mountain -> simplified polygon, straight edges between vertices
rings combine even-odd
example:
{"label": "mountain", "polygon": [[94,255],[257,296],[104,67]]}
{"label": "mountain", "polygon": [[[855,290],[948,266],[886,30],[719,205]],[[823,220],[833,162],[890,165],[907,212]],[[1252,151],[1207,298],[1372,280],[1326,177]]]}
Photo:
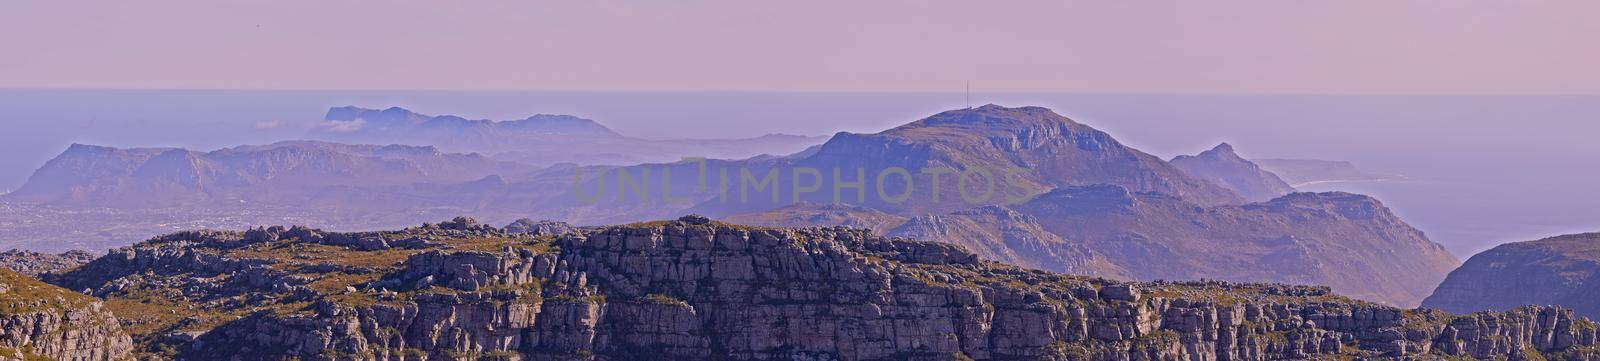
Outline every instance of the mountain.
{"label": "mountain", "polygon": [[387,146],[353,145],[312,141],[288,141],[260,146],[242,146],[207,152],[171,148],[155,149],[125,149],[75,144],[37,170],[20,189],[3,197],[9,201],[106,205],[130,207],[187,206],[219,202],[278,202],[303,200],[328,187],[355,185],[371,187],[424,183],[464,182],[495,174],[515,174],[533,171],[531,166],[492,160],[480,155],[443,153],[433,147],[392,145]]}
{"label": "mountain", "polygon": [[536,134],[553,134],[583,136],[621,136],[610,129],[592,120],[566,115],[537,114],[523,119],[503,122],[488,120],[471,120],[452,115],[436,116],[422,115],[403,108],[393,107],[382,110],[345,106],[332,108],[326,113],[324,125],[317,130],[325,132],[358,132],[376,135],[405,136],[414,136],[418,133],[432,131],[465,134],[491,135],[497,132],[506,132]]}
{"label": "mountain", "polygon": [[1263,169],[1275,174],[1292,185],[1299,186],[1320,182],[1343,181],[1380,181],[1402,179],[1405,177],[1396,175],[1369,173],[1361,170],[1352,163],[1345,161],[1312,160],[1292,159],[1257,159],[1253,161]]}
{"label": "mountain", "polygon": [[489,154],[497,159],[540,165],[571,163],[590,165],[620,165],[677,161],[686,157],[737,159],[766,154],[790,154],[821,142],[821,137],[775,134],[743,139],[688,139],[666,140],[643,139],[622,135],[593,120],[567,115],[534,115],[523,119],[504,121],[465,118],[452,115],[426,115],[396,106],[382,110],[345,106],[329,109],[323,124],[307,134],[310,138],[349,143],[432,145],[451,152],[475,152]]}
{"label": "mountain", "polygon": [[[1370,197],[1341,193],[1288,195],[1269,202],[1247,204],[1231,191],[1206,179],[1248,178],[1239,184],[1259,183],[1262,189],[1283,185],[1224,146],[1196,157],[1184,157],[1178,162],[1218,172],[1189,171],[1119,143],[1109,135],[1037,107],[1010,108],[988,105],[978,108],[948,111],[876,134],[839,134],[809,156],[771,166],[775,191],[755,193],[747,182],[735,185],[734,195],[747,196],[744,203],[706,202],[688,211],[763,224],[796,225],[862,225],[856,217],[842,217],[838,211],[787,206],[797,201],[818,204],[844,203],[855,209],[866,209],[910,219],[889,233],[965,245],[985,259],[1050,270],[1142,279],[1261,281],[1327,285],[1358,298],[1413,307],[1460,261]],[[964,199],[955,174],[945,173],[937,192],[928,169],[987,170],[1003,180],[990,197],[975,202]],[[815,184],[814,192],[797,194],[795,185]],[[766,222],[777,219],[806,222]],[[966,195],[983,193],[969,188]]]}
{"label": "mountain", "polygon": [[1043,229],[1033,217],[999,206],[986,206],[943,215],[927,215],[913,218],[885,234],[895,236],[960,245],[985,259],[1032,268],[1072,274],[1119,279],[1132,279],[1129,271],[1111,262],[1084,242],[1070,241]]}
{"label": "mountain", "polygon": [[463,219],[394,231],[339,233],[300,227],[257,228],[245,232],[195,231],[167,235],[115,251],[73,271],[45,276],[52,282],[107,298],[107,308],[136,326],[137,355],[145,358],[263,360],[295,359],[754,360],[789,359],[874,360],[1231,360],[1425,358],[1581,359],[1596,357],[1597,325],[1560,308],[1536,307],[1458,316],[1435,310],[1405,310],[1343,298],[1322,287],[1206,281],[1129,283],[1046,272],[982,261],[960,246],[877,236],[867,231],[838,228],[771,228],[730,225],[691,215],[678,220],[592,228],[555,236],[528,237]]}
{"label": "mountain", "polygon": [[[838,133],[812,155],[794,163],[794,169],[816,169],[824,172],[862,170],[875,180],[896,169],[909,174],[909,182],[884,182],[883,190],[862,178],[864,194],[904,194],[908,183],[912,186],[907,202],[898,203],[870,196],[863,204],[901,214],[944,213],[977,206],[1005,203],[1009,199],[1035,195],[1055,187],[1098,184],[1114,184],[1138,190],[1160,192],[1207,204],[1236,204],[1244,201],[1231,191],[1193,177],[1158,158],[1119,143],[1108,134],[1079,123],[1041,107],[1009,108],[991,104],[976,108],[947,111],[882,132],[871,134]],[[842,183],[822,176],[821,189],[831,189]],[[812,200],[833,201],[820,194]],[[964,198],[961,183],[969,183]],[[939,171],[948,171],[938,183]],[[839,177],[846,181],[855,177]]]}
{"label": "mountain", "polygon": [[1600,318],[1600,232],[1558,236],[1538,240],[1504,244],[1472,256],[1460,267],[1453,271],[1423,303],[1423,306],[1461,313],[1485,310],[1502,310],[1524,305],[1560,305],[1575,310],[1578,314],[1593,318]]}
{"label": "mountain", "polygon": [[[456,214],[471,214],[498,225],[523,218],[568,222],[574,225],[620,224],[693,213],[742,222],[780,226],[845,225],[878,231],[909,235],[969,246],[985,259],[1017,263],[1036,268],[1132,279],[1263,281],[1326,285],[1361,299],[1414,306],[1458,261],[1371,198],[1346,194],[1292,195],[1249,205],[1237,194],[1044,108],[987,106],[947,111],[875,134],[841,133],[817,148],[783,156],[759,156],[735,160],[701,159],[619,166],[562,164],[539,168],[419,146],[357,146],[312,141],[204,152],[179,150],[129,150],[77,147],[39,171],[38,182],[0,201],[43,199],[46,205],[0,206],[0,215],[19,220],[50,213],[55,222],[0,222],[0,240],[54,245],[93,239],[127,239],[192,228],[239,228],[288,220],[341,230],[393,228]],[[406,124],[433,118],[408,115]],[[143,211],[106,207],[131,204]]]}
{"label": "mountain", "polygon": [[1274,174],[1262,169],[1254,163],[1239,156],[1230,144],[1222,143],[1212,149],[1193,156],[1183,155],[1174,158],[1169,162],[1174,166],[1192,175],[1230,189],[1252,202],[1266,201],[1295,192],[1295,189]]}
{"label": "mountain", "polygon": [[1137,279],[1217,279],[1327,285],[1339,293],[1400,306],[1415,306],[1459,261],[1439,245],[1428,240],[1422,233],[1406,224],[1374,198],[1348,193],[1296,193],[1267,202],[1235,206],[1200,206],[1172,196],[1150,192],[1136,192],[1110,185],[1058,189],[1014,208],[1039,220],[1043,228],[1064,238],[1084,241],[1114,264],[1122,265]]}

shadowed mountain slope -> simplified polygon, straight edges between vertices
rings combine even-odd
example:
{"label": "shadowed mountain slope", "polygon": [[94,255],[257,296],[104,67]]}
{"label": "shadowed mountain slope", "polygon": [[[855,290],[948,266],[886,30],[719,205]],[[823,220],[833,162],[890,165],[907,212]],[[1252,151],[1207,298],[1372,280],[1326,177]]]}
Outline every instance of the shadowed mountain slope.
{"label": "shadowed mountain slope", "polygon": [[1406,224],[1375,199],[1350,193],[1296,193],[1270,201],[1239,206],[1200,206],[1171,196],[1149,192],[1135,192],[1114,186],[1106,185],[1058,189],[1014,208],[1033,217],[1045,229],[1064,238],[1081,241],[1140,279],[1217,279],[1327,285],[1343,294],[1407,307],[1416,305],[1459,261],[1440,246]]}
{"label": "shadowed mountain slope", "polygon": [[1472,312],[1484,310],[1502,310],[1524,305],[1559,305],[1575,310],[1578,314],[1593,318],[1600,318],[1600,233],[1585,233],[1552,237],[1538,240],[1504,244],[1470,257],[1461,267],[1453,271],[1423,303],[1424,306],[1455,312]]}

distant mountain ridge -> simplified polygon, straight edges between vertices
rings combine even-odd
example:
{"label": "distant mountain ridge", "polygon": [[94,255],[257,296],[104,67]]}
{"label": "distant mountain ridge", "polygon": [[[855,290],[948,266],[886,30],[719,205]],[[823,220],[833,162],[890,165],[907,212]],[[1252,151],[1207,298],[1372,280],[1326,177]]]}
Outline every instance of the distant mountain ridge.
{"label": "distant mountain ridge", "polygon": [[572,163],[591,165],[619,165],[675,161],[687,157],[739,159],[766,154],[790,154],[822,142],[823,137],[774,134],[738,139],[688,139],[668,140],[639,138],[623,135],[593,120],[569,115],[538,114],[521,119],[501,121],[484,119],[470,119],[453,115],[426,115],[403,108],[372,109],[352,106],[330,108],[322,124],[308,132],[309,138],[351,143],[432,145],[451,152],[479,152],[501,159],[537,165]]}
{"label": "distant mountain ridge", "polygon": [[514,174],[533,171],[531,166],[493,160],[481,155],[444,153],[431,146],[390,145],[386,146],[340,144],[316,141],[288,141],[258,146],[242,146],[205,152],[174,148],[141,148],[127,149],[75,144],[40,168],[21,188],[5,196],[6,200],[54,203],[89,203],[146,207],[168,204],[178,205],[222,201],[267,201],[278,197],[303,198],[323,187],[356,185],[378,186],[433,182],[445,183],[469,181],[493,174]]}
{"label": "distant mountain ridge", "polygon": [[[421,114],[399,107],[391,107],[383,110],[363,108],[354,106],[330,108],[324,119],[332,123],[322,125],[322,131],[356,131],[408,133],[432,129],[459,132],[492,132],[496,131],[621,137],[617,133],[593,120],[567,115],[536,114],[520,120],[500,121],[481,119],[468,119],[454,115],[431,116]],[[354,126],[354,129],[327,129],[342,125]],[[357,122],[361,124],[339,124]]]}

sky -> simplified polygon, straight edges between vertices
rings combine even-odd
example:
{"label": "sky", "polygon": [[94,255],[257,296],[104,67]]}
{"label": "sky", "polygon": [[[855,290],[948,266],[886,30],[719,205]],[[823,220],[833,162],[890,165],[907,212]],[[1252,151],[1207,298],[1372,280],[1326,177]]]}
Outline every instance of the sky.
{"label": "sky", "polygon": [[1484,94],[1600,94],[1600,42],[1592,39],[1600,30],[1600,2],[1573,0],[1527,2],[1442,0],[1246,1],[604,1],[163,1],[84,0],[9,3],[0,16],[0,88],[402,89],[427,90],[959,92],[969,81],[975,91],[1142,93]]}

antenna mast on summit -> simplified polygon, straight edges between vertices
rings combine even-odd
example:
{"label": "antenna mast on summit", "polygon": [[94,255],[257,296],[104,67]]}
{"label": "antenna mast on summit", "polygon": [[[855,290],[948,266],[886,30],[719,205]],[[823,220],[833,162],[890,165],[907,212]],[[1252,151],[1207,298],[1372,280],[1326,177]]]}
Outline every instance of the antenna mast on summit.
{"label": "antenna mast on summit", "polygon": [[966,102],[966,107],[969,111],[971,109],[970,100],[970,81],[967,81],[965,86]]}

